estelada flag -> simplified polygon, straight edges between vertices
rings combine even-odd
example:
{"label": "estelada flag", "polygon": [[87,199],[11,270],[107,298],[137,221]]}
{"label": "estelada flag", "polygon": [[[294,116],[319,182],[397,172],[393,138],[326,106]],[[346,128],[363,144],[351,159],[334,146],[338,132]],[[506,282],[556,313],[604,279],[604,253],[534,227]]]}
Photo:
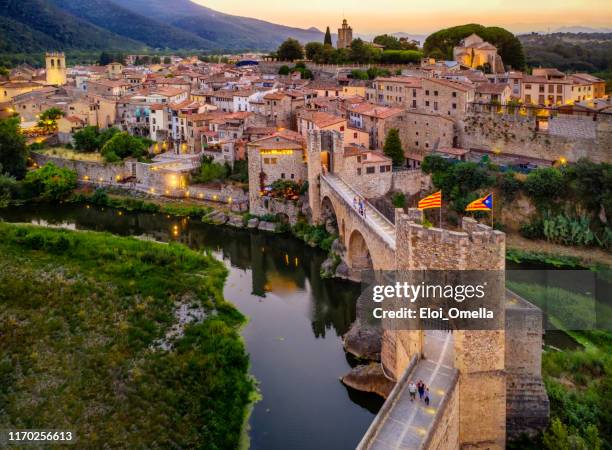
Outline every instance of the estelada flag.
{"label": "estelada flag", "polygon": [[420,209],[441,208],[442,202],[441,191],[439,191],[426,197],[422,199],[418,202],[418,209]]}
{"label": "estelada flag", "polygon": [[489,194],[486,196],[478,199],[474,201],[467,205],[466,211],[491,211],[493,207],[493,194]]}

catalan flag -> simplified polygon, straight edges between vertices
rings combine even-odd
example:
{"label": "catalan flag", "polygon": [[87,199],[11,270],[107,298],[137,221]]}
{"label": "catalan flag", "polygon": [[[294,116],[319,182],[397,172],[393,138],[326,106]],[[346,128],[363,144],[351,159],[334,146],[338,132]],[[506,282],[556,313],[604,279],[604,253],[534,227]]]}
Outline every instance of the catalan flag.
{"label": "catalan flag", "polygon": [[493,207],[493,194],[489,194],[486,196],[478,199],[474,201],[467,205],[466,211],[491,211]]}
{"label": "catalan flag", "polygon": [[426,197],[422,199],[418,202],[418,209],[420,209],[441,208],[442,204],[442,200],[441,191],[439,191]]}

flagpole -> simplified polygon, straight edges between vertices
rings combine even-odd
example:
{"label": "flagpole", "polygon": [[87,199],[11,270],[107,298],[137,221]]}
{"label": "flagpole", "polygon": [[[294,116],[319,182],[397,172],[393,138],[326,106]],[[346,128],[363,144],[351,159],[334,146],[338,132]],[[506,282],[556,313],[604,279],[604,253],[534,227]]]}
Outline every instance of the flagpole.
{"label": "flagpole", "polygon": [[442,208],[440,205],[439,212],[439,219],[440,229],[442,229]]}
{"label": "flagpole", "polygon": [[491,196],[491,227],[493,231],[494,229],[494,207],[493,196]]}

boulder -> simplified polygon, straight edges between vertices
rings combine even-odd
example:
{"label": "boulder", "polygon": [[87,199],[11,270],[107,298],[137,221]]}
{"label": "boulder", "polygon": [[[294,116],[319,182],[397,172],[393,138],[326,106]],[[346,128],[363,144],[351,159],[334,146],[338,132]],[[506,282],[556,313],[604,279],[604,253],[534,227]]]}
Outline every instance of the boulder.
{"label": "boulder", "polygon": [[259,221],[258,229],[263,231],[274,232],[276,228],[276,223],[272,222],[263,221]]}
{"label": "boulder", "polygon": [[234,215],[229,218],[228,225],[229,225],[236,228],[244,228],[244,221],[242,217]]}
{"label": "boulder", "polygon": [[250,229],[254,229],[258,227],[259,223],[259,219],[257,218],[250,218],[247,223],[247,227]]}
{"label": "boulder", "polygon": [[334,256],[329,256],[321,265],[320,272],[321,278],[330,278],[335,276],[335,270],[338,263],[337,259],[334,258]]}
{"label": "boulder", "polygon": [[227,215],[222,211],[213,211],[207,215],[202,218],[202,221],[208,223],[216,225],[222,225],[226,223],[229,219]]}
{"label": "boulder", "polygon": [[381,348],[382,344],[382,329],[363,324],[357,319],[352,325],[348,332],[343,337],[343,343],[345,350],[359,358],[374,361],[380,361]]}
{"label": "boulder", "polygon": [[350,269],[347,264],[343,261],[341,261],[336,268],[336,277],[347,279],[350,279]]}
{"label": "boulder", "polygon": [[345,385],[357,390],[365,392],[371,392],[381,396],[386,399],[391,392],[395,384],[394,382],[386,378],[384,374],[380,363],[373,363],[366,365],[360,365],[355,367],[347,374],[342,377],[341,380]]}

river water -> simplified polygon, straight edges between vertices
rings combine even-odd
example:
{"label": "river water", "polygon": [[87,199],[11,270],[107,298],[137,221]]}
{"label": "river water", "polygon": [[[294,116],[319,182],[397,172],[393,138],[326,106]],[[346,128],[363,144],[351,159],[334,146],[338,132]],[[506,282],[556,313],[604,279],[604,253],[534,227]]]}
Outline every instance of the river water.
{"label": "river water", "polygon": [[67,228],[106,231],[120,235],[145,235],[161,241],[179,241],[195,249],[209,249],[227,265],[229,272],[224,295],[250,320],[243,332],[251,362],[251,371],[259,383],[262,400],[255,404],[250,420],[251,448],[268,450],[281,449],[350,449],[355,448],[383,402],[377,396],[348,389],[338,379],[349,371],[351,362],[343,350],[341,338],[355,318],[355,300],[359,294],[359,284],[335,280],[322,280],[319,275],[320,266],[326,257],[323,252],[309,247],[294,238],[203,224],[198,221],[171,217],[161,214],[132,213],[85,205],[40,206],[0,210],[0,218],[12,222],[27,222],[62,226]]}

